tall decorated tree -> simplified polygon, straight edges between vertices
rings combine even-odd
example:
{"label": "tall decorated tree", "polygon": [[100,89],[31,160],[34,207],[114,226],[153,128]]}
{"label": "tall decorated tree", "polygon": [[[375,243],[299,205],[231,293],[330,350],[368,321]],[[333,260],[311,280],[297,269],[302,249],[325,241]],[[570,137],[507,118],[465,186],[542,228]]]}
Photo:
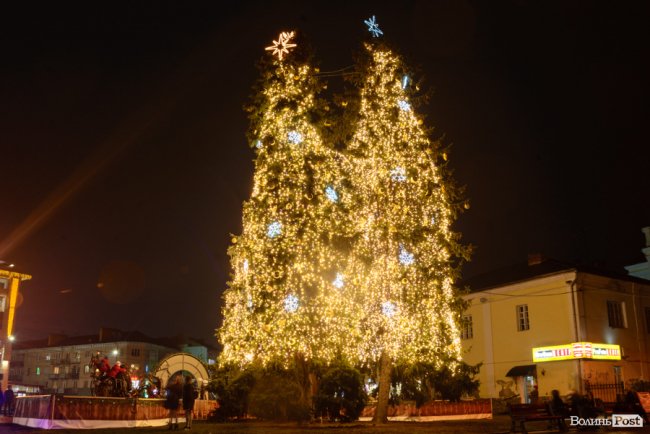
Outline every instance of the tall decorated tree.
{"label": "tall decorated tree", "polygon": [[356,127],[348,146],[350,182],[354,189],[354,200],[350,211],[354,217],[356,240],[349,258],[346,275],[352,276],[356,300],[362,300],[364,316],[358,325],[360,336],[358,354],[361,361],[379,367],[378,402],[375,421],[386,421],[390,386],[390,371],[395,364],[433,363],[438,366],[459,362],[461,352],[459,325],[462,304],[453,287],[460,261],[468,252],[459,242],[459,235],[451,231],[451,225],[463,205],[446,166],[447,154],[440,141],[431,140],[431,130],[423,125],[423,116],[416,111],[417,89],[402,58],[381,41],[381,32],[373,18],[365,22],[375,38],[365,44],[356,81],[361,88]]}
{"label": "tall decorated tree", "polygon": [[243,207],[243,229],[241,235],[235,237],[229,250],[232,272],[230,281],[224,295],[223,324],[218,333],[223,349],[220,361],[240,365],[278,363],[287,366],[297,363],[303,365],[315,360],[330,361],[339,356],[353,351],[355,325],[360,315],[347,300],[348,285],[344,273],[348,247],[350,194],[346,179],[342,174],[339,154],[324,142],[320,132],[327,106],[319,95],[324,86],[317,78],[317,69],[310,65],[308,55],[294,41],[294,33],[284,32],[268,49],[269,54],[262,62],[260,80],[255,90],[251,107],[250,141],[256,153],[252,194]]}

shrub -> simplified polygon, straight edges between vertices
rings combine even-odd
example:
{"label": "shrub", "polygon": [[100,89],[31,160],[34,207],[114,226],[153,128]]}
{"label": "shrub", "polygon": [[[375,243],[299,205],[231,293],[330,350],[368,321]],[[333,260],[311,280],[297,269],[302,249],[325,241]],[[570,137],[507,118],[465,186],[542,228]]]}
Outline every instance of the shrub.
{"label": "shrub", "polygon": [[333,421],[346,421],[357,420],[359,416],[364,408],[367,401],[367,396],[363,386],[363,379],[360,373],[352,367],[338,365],[330,367],[324,374],[320,382],[319,389],[315,399],[316,414],[323,416]]}
{"label": "shrub", "polygon": [[293,381],[288,372],[282,372],[275,370],[266,370],[259,373],[254,386],[249,395],[249,408],[250,414],[261,419],[286,421],[287,420],[294,420],[301,421],[309,418],[310,409],[300,403],[300,397],[301,391],[299,386]]}

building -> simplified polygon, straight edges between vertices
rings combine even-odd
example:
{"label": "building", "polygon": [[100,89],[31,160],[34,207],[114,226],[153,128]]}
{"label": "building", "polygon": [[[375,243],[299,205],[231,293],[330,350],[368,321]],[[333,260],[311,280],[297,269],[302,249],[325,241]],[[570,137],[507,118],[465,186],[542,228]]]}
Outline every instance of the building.
{"label": "building", "polygon": [[650,281],[650,227],[645,227],[640,230],[644,233],[645,237],[645,247],[641,250],[647,260],[637,264],[630,265],[625,267],[629,275],[645,279]]}
{"label": "building", "polygon": [[521,402],[529,402],[534,390],[540,397],[550,396],[552,389],[558,389],[562,395],[575,391],[583,393],[588,391],[610,402],[633,380],[650,380],[649,350],[650,346],[650,282],[634,277],[582,266],[546,260],[539,255],[531,255],[527,263],[480,275],[465,282],[471,292],[464,297],[470,304],[464,315],[461,334],[465,361],[470,364],[483,363],[480,373],[480,397],[506,397],[519,394]]}
{"label": "building", "polygon": [[7,389],[10,365],[9,364],[12,357],[13,327],[16,309],[22,302],[22,295],[20,292],[20,285],[22,281],[31,279],[31,276],[17,271],[12,264],[7,264],[0,260],[0,385],[3,391]]}
{"label": "building", "polygon": [[10,382],[19,390],[33,391],[37,389],[46,393],[61,393],[81,395],[90,395],[91,371],[89,364],[92,355],[98,352],[108,357],[111,365],[119,360],[124,365],[129,366],[132,375],[142,375],[153,371],[161,359],[171,354],[180,352],[188,348],[204,362],[208,363],[208,355],[213,350],[202,346],[197,341],[175,338],[151,338],[139,332],[129,332],[108,328],[101,328],[98,334],[70,337],[59,334],[52,334],[46,339],[15,344],[9,378]]}

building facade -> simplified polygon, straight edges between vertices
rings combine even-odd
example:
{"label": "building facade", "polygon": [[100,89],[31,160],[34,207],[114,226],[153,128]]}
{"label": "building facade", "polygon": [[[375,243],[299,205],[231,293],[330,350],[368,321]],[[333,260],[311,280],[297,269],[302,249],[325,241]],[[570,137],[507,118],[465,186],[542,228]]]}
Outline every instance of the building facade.
{"label": "building facade", "polygon": [[31,279],[31,276],[15,270],[13,264],[6,264],[0,261],[0,367],[0,385],[3,391],[7,389],[10,366],[10,361],[12,357],[13,327],[16,309],[21,302],[22,296],[19,290],[22,281]]}
{"label": "building facade", "polygon": [[[43,340],[22,343],[15,345],[12,360],[9,379],[18,391],[32,392],[36,390],[45,393],[61,393],[77,395],[90,395],[91,377],[91,368],[89,364],[91,357],[98,352],[108,357],[111,365],[119,361],[128,367],[132,376],[141,376],[154,370],[160,361],[168,355],[180,352],[187,347],[186,343],[179,344],[172,339],[155,339],[138,332],[127,332],[103,327],[97,335],[71,337],[54,334]],[[207,363],[208,348],[194,343],[193,352],[207,355],[201,360]]]}
{"label": "building facade", "polygon": [[607,388],[608,396],[598,396],[606,400],[611,400],[633,381],[650,379],[650,281],[628,276],[543,259],[533,255],[528,263],[479,276],[466,282],[471,292],[464,297],[470,304],[463,317],[462,338],[465,361],[470,364],[482,363],[480,374],[480,396],[497,398],[518,395],[521,402],[530,402],[532,395],[549,396],[554,388],[564,395],[573,392],[600,394],[600,388]]}

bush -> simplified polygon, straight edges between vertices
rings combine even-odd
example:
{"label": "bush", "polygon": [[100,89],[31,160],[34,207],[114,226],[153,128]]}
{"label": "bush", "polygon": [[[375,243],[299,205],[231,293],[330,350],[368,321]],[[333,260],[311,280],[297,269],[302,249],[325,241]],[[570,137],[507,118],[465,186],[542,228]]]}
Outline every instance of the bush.
{"label": "bush", "polygon": [[215,371],[213,374],[212,380],[208,387],[212,392],[216,393],[219,406],[210,416],[209,420],[218,421],[224,421],[235,418],[241,418],[247,415],[249,404],[249,395],[255,384],[256,380],[254,371],[251,369],[243,371],[239,371],[231,368],[225,368]]}
{"label": "bush", "polygon": [[300,397],[301,391],[299,386],[293,381],[288,372],[282,372],[274,370],[267,370],[260,373],[257,378],[255,384],[249,395],[249,410],[250,414],[261,419],[285,421],[290,420],[302,421],[310,418],[310,409],[300,402]]}
{"label": "bush", "polygon": [[363,379],[360,373],[353,368],[345,366],[333,366],[327,370],[321,379],[318,392],[315,399],[316,414],[327,418],[332,421],[348,421],[357,420],[365,406],[367,401],[367,396],[363,386]]}

